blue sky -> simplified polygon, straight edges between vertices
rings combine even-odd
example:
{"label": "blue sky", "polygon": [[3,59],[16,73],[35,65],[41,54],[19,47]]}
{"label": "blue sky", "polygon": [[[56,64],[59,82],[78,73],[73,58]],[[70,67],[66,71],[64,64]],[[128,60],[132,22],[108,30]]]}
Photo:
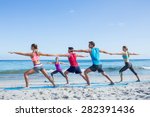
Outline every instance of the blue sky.
{"label": "blue sky", "polygon": [[[88,41],[92,40],[96,42],[96,46],[101,49],[106,50],[112,52],[120,52],[122,45],[127,45],[131,52],[136,52],[141,54],[140,56],[131,58],[150,58],[149,52],[150,48],[149,43],[150,35],[149,31],[150,31],[150,0],[0,0],[0,59],[26,59],[26,57],[22,57],[14,55],[7,54],[8,51],[15,51],[30,52],[30,44],[34,43],[38,44],[41,51],[45,53],[67,53],[67,46],[72,46],[78,49],[87,49]],[[114,56],[102,55],[102,59],[109,59],[120,58],[122,57]]]}

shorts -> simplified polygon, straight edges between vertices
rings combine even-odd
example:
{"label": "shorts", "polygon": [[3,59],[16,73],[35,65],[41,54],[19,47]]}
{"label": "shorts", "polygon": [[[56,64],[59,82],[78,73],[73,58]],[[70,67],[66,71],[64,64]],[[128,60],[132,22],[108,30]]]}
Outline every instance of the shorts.
{"label": "shorts", "polygon": [[105,71],[102,69],[102,65],[91,65],[93,66],[89,67],[90,70],[94,72],[95,72],[97,71],[101,73]]}
{"label": "shorts", "polygon": [[34,68],[33,68],[36,73],[40,73],[40,71],[42,71],[44,69],[42,64],[37,64],[39,65],[35,65]]}
{"label": "shorts", "polygon": [[68,72],[73,73],[79,74],[82,73],[82,72],[79,66],[75,67],[71,66],[69,67],[71,68],[67,69]]}

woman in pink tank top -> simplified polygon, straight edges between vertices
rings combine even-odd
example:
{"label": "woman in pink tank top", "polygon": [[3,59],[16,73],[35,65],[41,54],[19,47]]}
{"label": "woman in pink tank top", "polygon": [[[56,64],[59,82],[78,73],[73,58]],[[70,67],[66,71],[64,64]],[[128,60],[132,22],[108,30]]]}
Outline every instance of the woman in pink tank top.
{"label": "woman in pink tank top", "polygon": [[54,87],[55,85],[53,79],[49,76],[48,76],[47,72],[43,67],[43,66],[40,61],[40,59],[39,61],[40,56],[55,56],[51,54],[44,54],[40,52],[38,52],[38,46],[36,44],[32,44],[31,47],[32,52],[30,53],[15,52],[8,52],[11,54],[16,54],[25,56],[29,56],[32,60],[34,67],[31,69],[25,72],[24,75],[26,86],[27,88],[29,85],[28,76],[32,74],[41,72],[52,84]]}

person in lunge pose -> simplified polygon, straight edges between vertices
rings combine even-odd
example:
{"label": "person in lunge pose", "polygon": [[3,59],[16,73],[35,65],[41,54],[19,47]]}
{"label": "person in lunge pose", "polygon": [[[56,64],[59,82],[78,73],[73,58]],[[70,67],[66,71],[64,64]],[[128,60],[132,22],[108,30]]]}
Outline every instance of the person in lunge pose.
{"label": "person in lunge pose", "polygon": [[87,79],[88,85],[90,85],[90,81],[89,78],[88,73],[92,72],[96,72],[97,71],[107,78],[110,82],[110,85],[113,85],[114,83],[111,79],[104,71],[102,68],[102,64],[100,60],[100,53],[109,54],[111,54],[103,50],[99,50],[101,49],[95,47],[95,43],[92,41],[90,41],[88,46],[89,48],[90,49],[82,50],[73,50],[76,52],[82,52],[89,53],[91,57],[93,65],[92,66],[88,68],[84,71],[85,77]]}
{"label": "person in lunge pose", "polygon": [[[61,75],[66,78],[63,72],[61,66],[62,63],[63,65],[68,65],[66,63],[63,63],[63,62],[59,62],[59,57],[57,57],[55,58],[55,62],[48,62],[48,64],[54,64],[56,69],[57,69],[51,73],[51,75],[54,81],[54,74],[60,73]],[[68,81],[66,80],[66,81]],[[68,82],[67,83],[68,83]]]}
{"label": "person in lunge pose", "polygon": [[119,71],[121,79],[120,82],[124,81],[123,80],[123,72],[127,70],[128,69],[129,69],[133,72],[137,79],[137,82],[140,82],[140,79],[138,75],[135,71],[132,65],[132,64],[129,59],[130,55],[138,55],[140,54],[132,53],[129,52],[127,47],[125,46],[122,47],[123,52],[117,53],[111,53],[111,55],[122,55],[125,65],[123,68],[122,67],[120,71]]}
{"label": "person in lunge pose", "polygon": [[26,86],[26,87],[30,87],[29,86],[28,76],[35,73],[39,73],[41,70],[41,74],[42,72],[44,76],[51,82],[54,87],[55,85],[53,79],[49,76],[48,76],[47,72],[44,68],[39,59],[41,55],[42,56],[55,56],[51,54],[46,54],[39,52],[38,51],[38,46],[36,44],[32,44],[31,47],[32,52],[28,53],[18,52],[8,52],[11,54],[16,54],[30,57],[32,60],[34,67],[31,69],[25,72],[24,75]]}
{"label": "person in lunge pose", "polygon": [[65,74],[64,72],[67,82],[67,84],[69,84],[68,77],[69,72],[70,73],[74,73],[79,74],[88,84],[88,82],[84,75],[83,75],[79,65],[77,61],[77,57],[86,57],[88,56],[79,55],[75,53],[74,52],[74,48],[72,47],[68,47],[68,54],[57,54],[56,56],[64,57],[68,57],[69,62],[70,64],[70,68],[65,71]]}

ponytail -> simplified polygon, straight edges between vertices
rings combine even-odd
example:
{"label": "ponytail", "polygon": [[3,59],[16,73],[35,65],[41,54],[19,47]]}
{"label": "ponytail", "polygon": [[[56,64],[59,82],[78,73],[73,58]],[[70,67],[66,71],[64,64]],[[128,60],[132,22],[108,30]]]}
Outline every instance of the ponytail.
{"label": "ponytail", "polygon": [[38,47],[38,45],[36,44],[32,44],[31,47],[32,47],[36,50],[33,51],[35,52],[37,56],[39,56]]}
{"label": "ponytail", "polygon": [[130,56],[127,46],[123,46],[123,48],[127,50],[128,57],[130,57]]}

